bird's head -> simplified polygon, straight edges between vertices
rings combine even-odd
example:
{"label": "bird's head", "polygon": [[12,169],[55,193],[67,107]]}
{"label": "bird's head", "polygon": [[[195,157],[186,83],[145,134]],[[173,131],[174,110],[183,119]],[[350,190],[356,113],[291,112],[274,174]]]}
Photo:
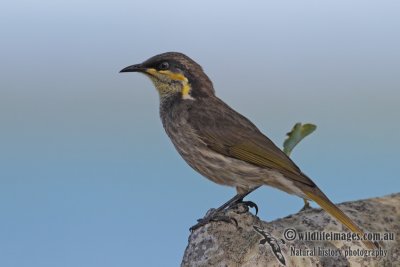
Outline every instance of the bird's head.
{"label": "bird's head", "polygon": [[129,66],[121,70],[120,72],[139,72],[144,74],[150,78],[158,91],[161,99],[162,98],[173,96],[177,96],[187,100],[194,100],[198,97],[205,97],[214,95],[214,91],[212,83],[208,77],[203,71],[200,65],[184,54],[175,52],[167,52],[150,58],[142,63]]}

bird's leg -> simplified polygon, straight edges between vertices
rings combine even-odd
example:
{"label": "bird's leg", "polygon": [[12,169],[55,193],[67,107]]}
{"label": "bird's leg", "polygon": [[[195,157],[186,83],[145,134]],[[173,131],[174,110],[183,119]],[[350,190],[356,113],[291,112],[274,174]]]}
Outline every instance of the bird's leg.
{"label": "bird's leg", "polygon": [[309,201],[307,199],[303,199],[304,203],[304,205],[302,209],[301,208],[300,212],[303,211],[310,209],[311,209],[311,207]]}
{"label": "bird's leg", "polygon": [[199,219],[197,224],[196,224],[190,228],[190,232],[213,221],[222,221],[230,223],[234,222],[237,226],[237,222],[236,219],[230,217],[223,214],[222,213],[227,210],[231,208],[235,207],[239,204],[244,204],[249,207],[253,207],[257,210],[255,211],[258,212],[258,208],[256,204],[254,202],[248,201],[243,201],[243,198],[261,186],[256,186],[258,187],[253,188],[246,192],[237,194],[218,208],[211,211],[202,219]]}
{"label": "bird's leg", "polygon": [[232,198],[218,208],[216,209],[212,209],[204,218],[200,219],[198,219],[198,223],[192,226],[189,230],[192,231],[196,230],[196,229],[209,223],[209,222],[216,221],[223,221],[229,223],[235,223],[237,226],[237,221],[227,216],[222,214],[224,210],[225,210],[230,207],[233,203],[236,203],[244,198],[245,197],[241,194],[237,194]]}
{"label": "bird's leg", "polygon": [[238,187],[237,188],[237,193],[240,195],[242,195],[242,198],[237,201],[230,206],[229,208],[234,208],[240,206],[238,205],[243,205],[247,208],[243,211],[237,213],[244,213],[248,211],[250,207],[251,208],[254,208],[256,212],[256,216],[258,213],[258,207],[254,202],[250,201],[244,201],[243,198],[261,186],[257,186],[257,187],[250,189],[245,189]]}

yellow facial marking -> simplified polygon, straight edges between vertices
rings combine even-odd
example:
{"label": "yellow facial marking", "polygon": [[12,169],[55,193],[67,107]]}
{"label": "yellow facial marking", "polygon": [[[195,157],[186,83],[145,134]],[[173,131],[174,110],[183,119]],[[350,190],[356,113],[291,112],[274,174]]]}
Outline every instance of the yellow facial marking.
{"label": "yellow facial marking", "polygon": [[162,70],[158,72],[165,75],[166,75],[171,79],[173,80],[182,82],[182,84],[183,86],[181,91],[183,100],[184,99],[190,99],[194,100],[192,96],[191,98],[190,92],[191,88],[187,78],[182,74],[180,73],[174,73],[168,70]]}
{"label": "yellow facial marking", "polygon": [[155,75],[157,72],[157,70],[153,68],[150,68],[146,69],[146,72],[152,75]]}
{"label": "yellow facial marking", "polygon": [[168,70],[162,70],[160,71],[159,72],[159,73],[169,76],[171,79],[181,81],[186,81],[187,83],[187,78],[182,74],[178,73],[174,73]]}
{"label": "yellow facial marking", "polygon": [[194,100],[194,99],[190,94],[191,87],[189,87],[191,86],[187,83],[183,85],[182,92],[182,98],[185,99],[189,99]]}

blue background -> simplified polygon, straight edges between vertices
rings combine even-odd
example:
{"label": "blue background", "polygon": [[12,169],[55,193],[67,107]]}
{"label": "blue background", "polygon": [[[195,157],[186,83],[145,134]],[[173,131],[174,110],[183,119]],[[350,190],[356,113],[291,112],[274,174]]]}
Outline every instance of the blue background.
{"label": "blue background", "polygon": [[[400,79],[400,1],[200,1],[196,4],[188,1],[48,1],[9,1],[1,4],[0,13],[0,74],[0,266],[50,266],[178,266],[183,254],[189,233],[188,228],[210,208],[218,206],[236,192],[231,188],[216,185],[197,174],[183,162],[164,133],[158,115],[158,96],[150,81],[142,75],[117,73],[123,67],[140,62],[155,54],[168,51],[182,51],[200,63],[213,81],[218,95],[234,108],[249,118],[280,147],[286,134],[296,122],[311,122],[318,125],[317,131],[298,146],[292,156],[297,163],[335,203],[379,196],[399,191]],[[261,219],[270,220],[296,212],[302,207],[302,200],[265,186],[248,197],[259,205]]]}

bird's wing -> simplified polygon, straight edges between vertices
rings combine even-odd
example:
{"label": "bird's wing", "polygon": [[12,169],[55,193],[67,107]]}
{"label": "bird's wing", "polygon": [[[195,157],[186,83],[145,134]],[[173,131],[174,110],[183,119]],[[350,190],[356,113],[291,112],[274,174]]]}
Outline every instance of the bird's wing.
{"label": "bird's wing", "polygon": [[[269,139],[258,130],[256,126],[247,119],[232,109],[220,100],[218,105],[202,105],[196,110],[191,112],[196,112],[196,119],[192,119],[191,123],[196,130],[198,135],[207,146],[217,152],[230,157],[245,161],[252,164],[262,167],[276,170],[281,173],[286,177],[306,185],[314,187],[316,185],[307,176],[303,174],[290,158]],[[219,108],[211,108],[214,106]]]}

